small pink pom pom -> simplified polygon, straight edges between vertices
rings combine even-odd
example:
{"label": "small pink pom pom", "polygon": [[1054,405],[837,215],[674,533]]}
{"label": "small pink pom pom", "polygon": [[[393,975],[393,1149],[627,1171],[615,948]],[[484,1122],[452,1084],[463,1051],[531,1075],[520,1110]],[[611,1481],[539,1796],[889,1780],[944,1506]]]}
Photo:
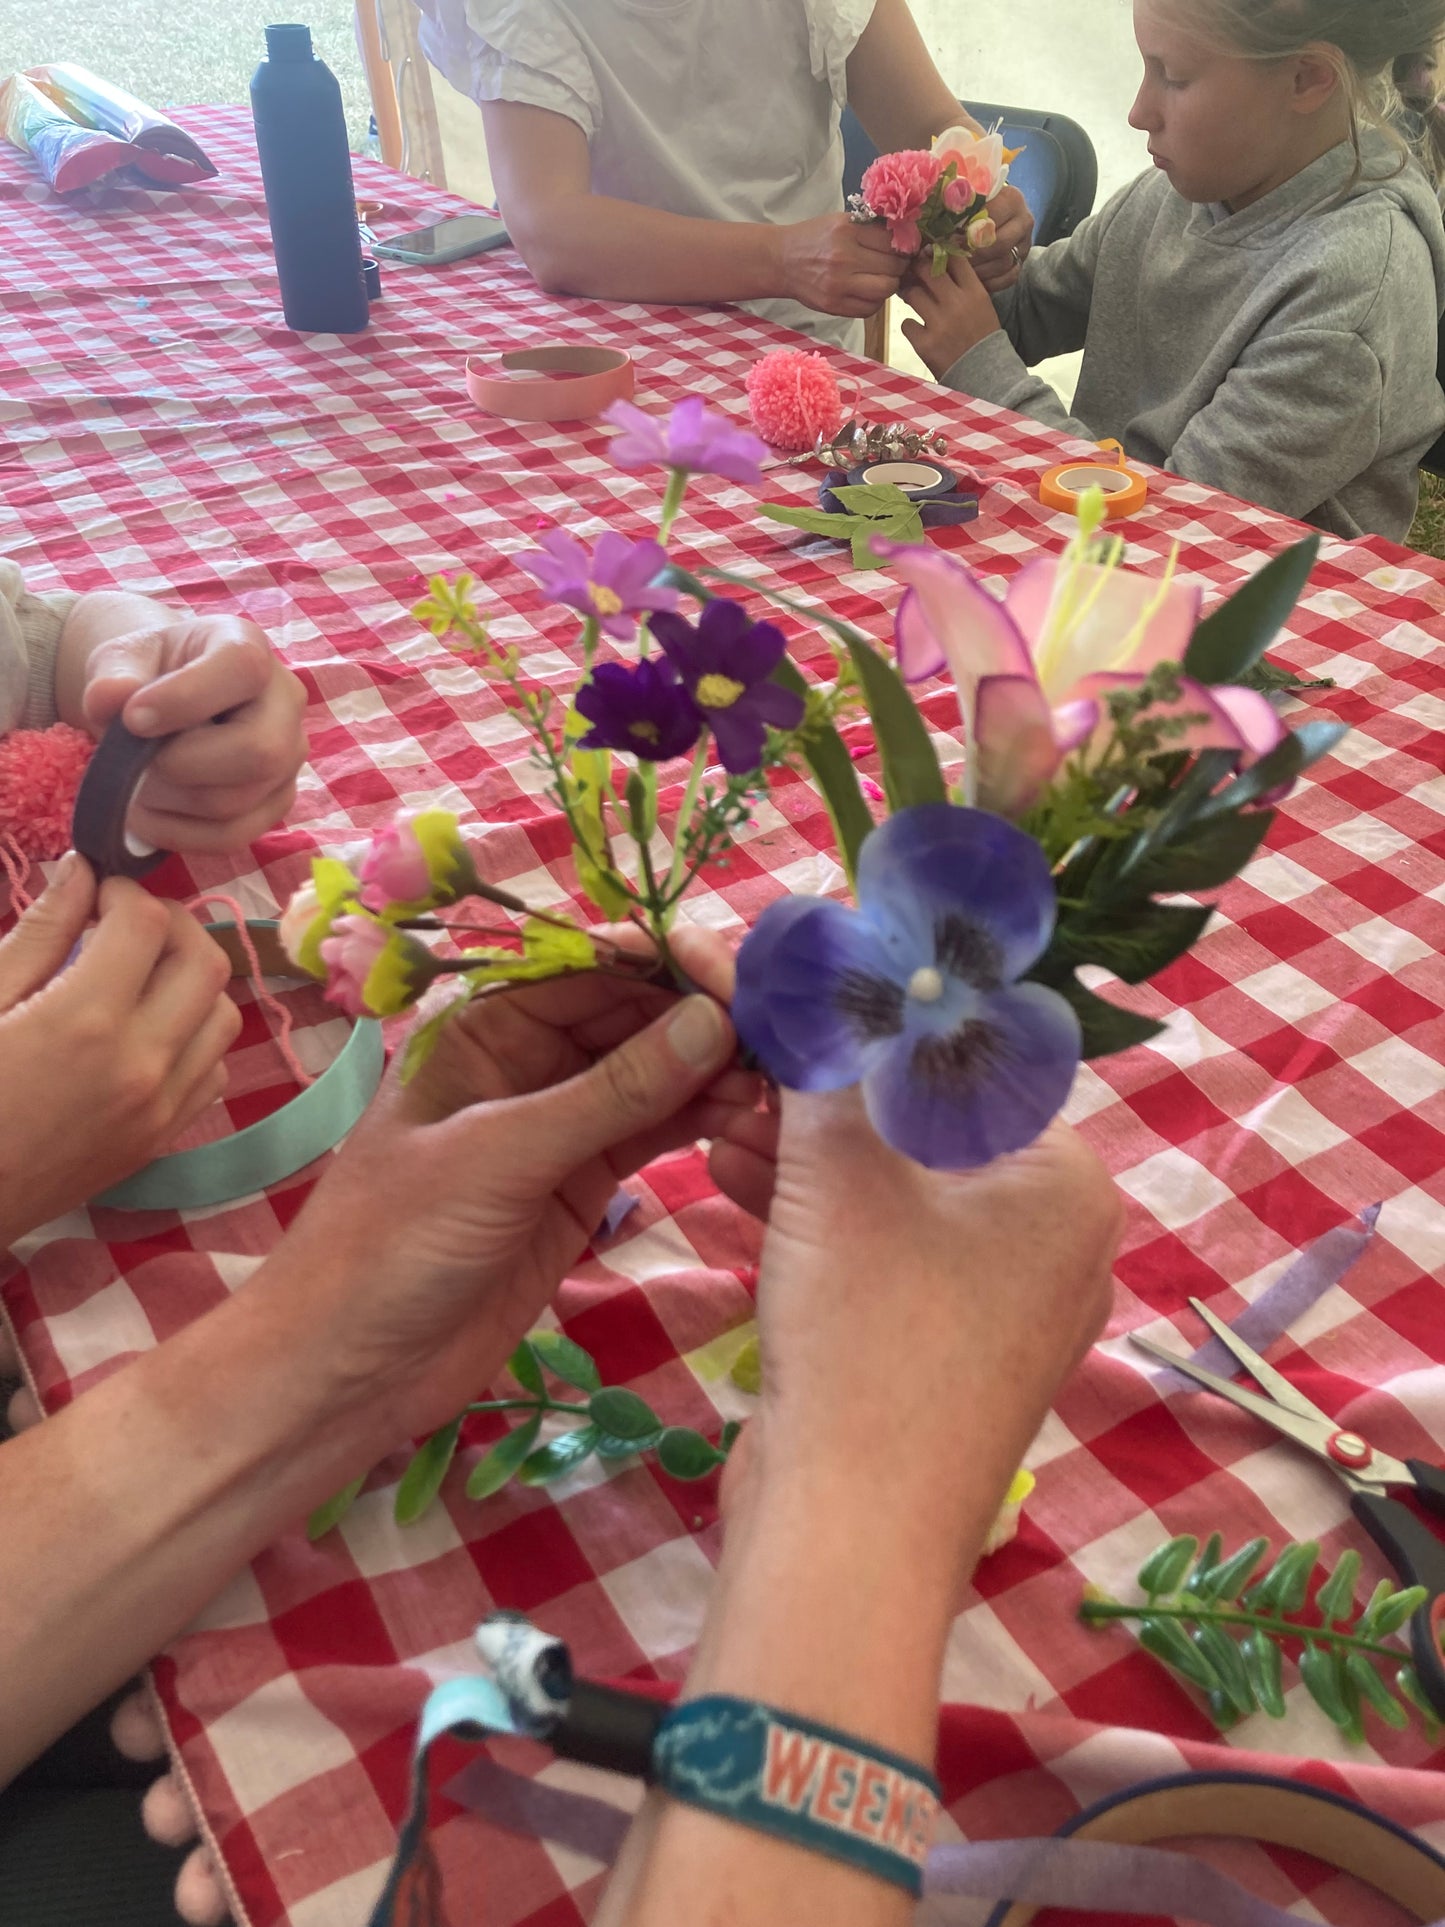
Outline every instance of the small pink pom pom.
{"label": "small pink pom pom", "polygon": [[25,855],[40,862],[57,858],[70,848],[73,809],[80,782],[95,745],[87,734],[62,722],[42,731],[16,730],[0,740],[0,837],[8,833]]}
{"label": "small pink pom pom", "polygon": [[844,409],[837,376],[820,354],[778,348],[764,355],[750,370],[746,382],[751,419],[756,431],[771,447],[800,453],[814,448],[820,435],[831,439],[842,424]]}

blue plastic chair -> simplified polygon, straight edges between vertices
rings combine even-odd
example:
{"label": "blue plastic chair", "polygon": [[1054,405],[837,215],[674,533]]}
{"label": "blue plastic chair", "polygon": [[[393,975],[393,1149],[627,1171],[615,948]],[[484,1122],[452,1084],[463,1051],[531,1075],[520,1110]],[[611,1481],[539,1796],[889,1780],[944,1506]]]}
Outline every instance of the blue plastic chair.
{"label": "blue plastic chair", "polygon": [[[1063,115],[964,101],[964,108],[986,129],[1000,123],[1006,147],[1024,149],[1010,169],[1010,182],[1021,191],[1036,221],[1035,245],[1044,245],[1068,235],[1093,208],[1098,186],[1097,160],[1091,139],[1079,124]],[[844,194],[858,192],[862,174],[878,152],[850,108],[843,109]]]}

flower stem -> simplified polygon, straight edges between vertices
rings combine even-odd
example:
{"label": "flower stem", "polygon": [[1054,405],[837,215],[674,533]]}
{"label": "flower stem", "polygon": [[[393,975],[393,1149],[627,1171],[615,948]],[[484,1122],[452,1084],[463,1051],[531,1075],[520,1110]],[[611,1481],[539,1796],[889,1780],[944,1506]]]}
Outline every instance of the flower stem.
{"label": "flower stem", "polygon": [[586,1404],[558,1401],[541,1396],[536,1398],[522,1398],[472,1402],[465,1407],[466,1414],[483,1413],[493,1413],[516,1410],[540,1413],[586,1413],[589,1409]]}
{"label": "flower stem", "polygon": [[684,498],[689,478],[687,469],[673,468],[670,473],[661,511],[658,539],[660,544],[665,545],[669,537]]}
{"label": "flower stem", "polygon": [[698,744],[675,825],[673,855],[664,886],[664,900],[670,902],[686,863],[685,835],[695,808],[701,781],[708,760],[708,742],[705,734]]}
{"label": "flower stem", "polygon": [[597,617],[589,617],[585,620],[581,638],[584,670],[590,674],[600,632]]}
{"label": "flower stem", "polygon": [[1324,1627],[1303,1626],[1272,1615],[1262,1614],[1239,1608],[1169,1606],[1151,1603],[1131,1605],[1086,1599],[1079,1608],[1081,1617],[1089,1621],[1155,1617],[1163,1617],[1203,1624],[1237,1624],[1263,1631],[1274,1637],[1322,1642],[1398,1661],[1404,1656],[1400,1648],[1388,1646]]}

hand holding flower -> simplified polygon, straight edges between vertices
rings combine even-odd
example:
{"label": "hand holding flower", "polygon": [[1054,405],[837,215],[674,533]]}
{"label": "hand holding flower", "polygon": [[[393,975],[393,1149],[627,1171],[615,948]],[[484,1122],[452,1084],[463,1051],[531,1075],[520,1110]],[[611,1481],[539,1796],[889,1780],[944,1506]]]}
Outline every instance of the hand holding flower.
{"label": "hand holding flower", "polygon": [[993,302],[968,256],[954,255],[945,274],[937,276],[916,267],[899,290],[918,318],[903,320],[902,332],[936,378],[941,380],[960,357],[1001,327]]}

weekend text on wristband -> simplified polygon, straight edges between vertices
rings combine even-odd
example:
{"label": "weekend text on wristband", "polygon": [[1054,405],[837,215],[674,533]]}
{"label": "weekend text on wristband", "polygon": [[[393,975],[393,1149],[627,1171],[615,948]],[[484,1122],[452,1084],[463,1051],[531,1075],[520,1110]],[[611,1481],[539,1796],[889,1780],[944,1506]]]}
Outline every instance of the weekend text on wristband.
{"label": "weekend text on wristband", "polygon": [[878,1750],[845,1733],[753,1701],[723,1696],[706,1696],[678,1705],[663,1716],[653,1747],[653,1782],[674,1798],[854,1866],[919,1896],[939,1801],[939,1784],[915,1763]]}

